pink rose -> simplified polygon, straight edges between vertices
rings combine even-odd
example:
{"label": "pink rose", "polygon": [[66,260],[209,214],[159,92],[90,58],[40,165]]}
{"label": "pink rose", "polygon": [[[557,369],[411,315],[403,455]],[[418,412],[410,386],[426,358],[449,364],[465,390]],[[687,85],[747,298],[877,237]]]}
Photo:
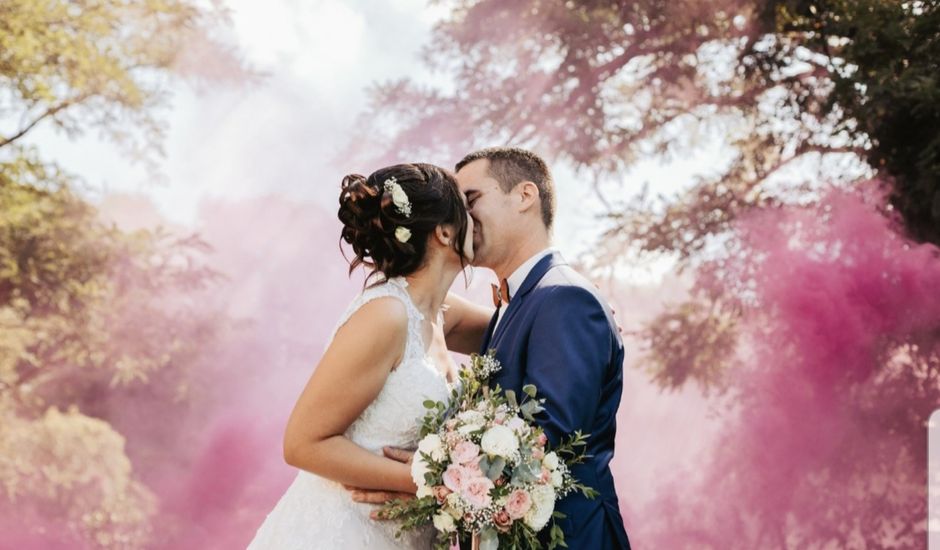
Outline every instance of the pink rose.
{"label": "pink rose", "polygon": [[499,531],[504,533],[509,531],[512,524],[512,519],[505,509],[503,509],[494,514],[493,518],[493,522]]}
{"label": "pink rose", "polygon": [[439,503],[443,503],[447,496],[453,492],[447,487],[442,485],[432,487],[432,493],[438,502]]}
{"label": "pink rose", "polygon": [[541,477],[541,483],[547,483],[550,481],[551,477],[551,471],[547,468],[543,466],[542,468]]}
{"label": "pink rose", "polygon": [[491,503],[490,491],[494,486],[492,481],[485,477],[475,477],[466,482],[463,487],[461,494],[471,505],[477,508],[483,508],[487,506]]}
{"label": "pink rose", "polygon": [[546,445],[547,441],[547,437],[544,433],[540,433],[538,437],[538,443],[539,445],[544,447]]}
{"label": "pink rose", "polygon": [[521,489],[515,489],[508,497],[505,507],[505,509],[511,519],[519,519],[525,516],[532,506],[532,502],[528,493]]}
{"label": "pink rose", "polygon": [[471,477],[468,473],[465,468],[457,464],[451,464],[443,474],[443,480],[446,488],[454,492],[461,492],[466,481]]}
{"label": "pink rose", "polygon": [[475,477],[483,476],[482,470],[479,464],[480,460],[479,458],[473,459],[467,463],[463,465],[468,475]]}
{"label": "pink rose", "polygon": [[463,441],[458,444],[451,453],[451,457],[453,461],[459,464],[466,464],[478,456],[479,456],[479,447],[471,441]]}
{"label": "pink rose", "polygon": [[533,448],[532,455],[536,460],[541,460],[543,459],[545,454],[543,449],[539,447]]}

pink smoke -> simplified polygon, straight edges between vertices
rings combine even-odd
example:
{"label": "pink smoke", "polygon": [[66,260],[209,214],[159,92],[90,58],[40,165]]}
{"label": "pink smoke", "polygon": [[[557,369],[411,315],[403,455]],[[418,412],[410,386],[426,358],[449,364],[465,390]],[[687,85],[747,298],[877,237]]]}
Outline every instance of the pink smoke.
{"label": "pink smoke", "polygon": [[[635,519],[638,547],[675,548],[771,548],[861,544],[882,547],[916,547],[922,543],[926,513],[926,421],[940,397],[936,366],[929,368],[928,354],[938,351],[940,316],[940,258],[935,247],[910,243],[896,233],[890,222],[873,208],[878,195],[832,191],[817,208],[760,212],[740,224],[739,235],[749,250],[745,261],[754,266],[752,305],[745,313],[742,338],[745,368],[732,374],[732,385],[739,397],[734,417],[730,416],[713,451],[697,457],[703,481],[690,483],[680,475],[665,483],[657,500]],[[906,351],[912,342],[920,352]]]}

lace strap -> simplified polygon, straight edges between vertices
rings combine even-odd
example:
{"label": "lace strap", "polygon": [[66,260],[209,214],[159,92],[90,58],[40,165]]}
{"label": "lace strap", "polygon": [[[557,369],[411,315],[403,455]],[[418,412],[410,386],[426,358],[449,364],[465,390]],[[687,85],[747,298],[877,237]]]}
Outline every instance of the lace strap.
{"label": "lace strap", "polygon": [[340,318],[332,332],[328,341],[331,342],[340,328],[351,318],[353,314],[366,304],[375,299],[390,296],[397,298],[405,305],[408,318],[408,336],[403,360],[410,357],[420,357],[424,354],[423,340],[421,333],[421,324],[424,318],[423,314],[415,306],[407,292],[407,281],[402,278],[393,278],[367,288],[354,298]]}

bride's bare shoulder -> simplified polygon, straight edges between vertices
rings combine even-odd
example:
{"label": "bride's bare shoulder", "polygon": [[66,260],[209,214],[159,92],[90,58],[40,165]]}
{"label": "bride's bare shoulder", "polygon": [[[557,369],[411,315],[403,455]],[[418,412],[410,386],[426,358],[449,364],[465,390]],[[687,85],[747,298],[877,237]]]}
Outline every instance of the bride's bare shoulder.
{"label": "bride's bare shoulder", "polygon": [[355,310],[337,331],[335,340],[351,338],[360,342],[392,343],[398,341],[403,343],[407,337],[408,321],[408,311],[402,300],[393,296],[383,296],[371,299]]}

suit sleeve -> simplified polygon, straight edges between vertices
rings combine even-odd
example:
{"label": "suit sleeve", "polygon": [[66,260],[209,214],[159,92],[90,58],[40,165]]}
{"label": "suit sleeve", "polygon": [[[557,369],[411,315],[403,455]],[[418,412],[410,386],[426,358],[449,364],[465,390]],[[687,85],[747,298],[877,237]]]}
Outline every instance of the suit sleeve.
{"label": "suit sleeve", "polygon": [[604,379],[610,360],[612,333],[605,311],[595,296],[585,289],[571,286],[554,288],[540,307],[529,338],[524,383],[536,385],[540,397],[545,398],[544,411],[535,417],[553,445],[557,445],[560,439],[579,429],[589,434],[600,398]]}

